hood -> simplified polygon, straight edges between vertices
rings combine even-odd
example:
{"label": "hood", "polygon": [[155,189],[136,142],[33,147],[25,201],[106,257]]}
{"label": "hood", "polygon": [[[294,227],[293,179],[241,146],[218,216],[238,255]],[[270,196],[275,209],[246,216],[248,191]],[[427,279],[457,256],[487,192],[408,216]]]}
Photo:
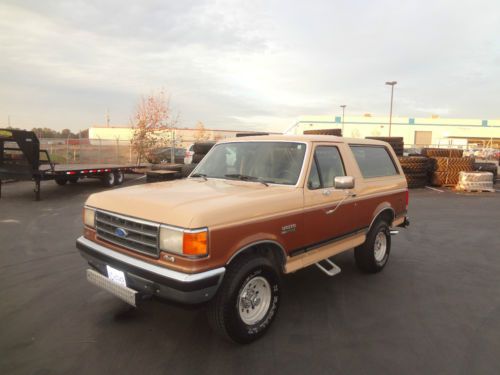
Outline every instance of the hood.
{"label": "hood", "polygon": [[186,228],[213,227],[272,215],[301,208],[303,204],[302,189],[298,188],[272,185],[266,186],[260,183],[228,180],[221,180],[185,179],[173,181],[139,185],[99,193],[91,195],[86,202],[88,206],[142,219]]}

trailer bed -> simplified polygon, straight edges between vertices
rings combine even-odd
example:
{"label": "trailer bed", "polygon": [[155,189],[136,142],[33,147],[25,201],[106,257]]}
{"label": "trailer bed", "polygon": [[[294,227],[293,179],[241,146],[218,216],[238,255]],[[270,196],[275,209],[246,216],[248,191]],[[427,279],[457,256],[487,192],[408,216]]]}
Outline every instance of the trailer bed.
{"label": "trailer bed", "polygon": [[[147,165],[142,165],[138,166],[135,164],[54,164],[54,173],[73,171],[78,171],[102,169],[134,169],[140,167],[144,167]],[[41,165],[39,169],[40,172],[45,173],[52,170],[51,169],[50,165]]]}

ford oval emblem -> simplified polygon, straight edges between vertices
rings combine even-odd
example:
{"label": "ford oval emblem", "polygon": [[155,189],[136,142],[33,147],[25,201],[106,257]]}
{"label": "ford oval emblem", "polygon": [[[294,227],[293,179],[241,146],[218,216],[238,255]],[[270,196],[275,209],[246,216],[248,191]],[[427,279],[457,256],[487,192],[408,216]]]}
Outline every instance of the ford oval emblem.
{"label": "ford oval emblem", "polygon": [[117,228],[116,228],[114,232],[117,237],[123,238],[128,236],[128,232],[123,228],[119,228],[121,227]]}

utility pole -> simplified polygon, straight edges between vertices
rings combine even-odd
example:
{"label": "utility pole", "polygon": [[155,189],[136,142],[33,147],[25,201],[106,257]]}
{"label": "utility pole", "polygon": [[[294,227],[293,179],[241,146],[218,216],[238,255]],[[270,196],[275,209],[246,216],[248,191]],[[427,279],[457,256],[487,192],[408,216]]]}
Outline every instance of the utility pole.
{"label": "utility pole", "polygon": [[389,137],[391,136],[392,120],[393,99],[394,86],[397,84],[397,81],[389,81],[384,84],[392,86],[391,87],[391,94],[390,109],[389,128]]}
{"label": "utility pole", "polygon": [[344,123],[345,111],[346,105],[340,105],[340,106],[342,109],[342,136],[344,136]]}
{"label": "utility pole", "polygon": [[109,108],[107,108],[106,111],[106,126],[109,127],[110,123]]}

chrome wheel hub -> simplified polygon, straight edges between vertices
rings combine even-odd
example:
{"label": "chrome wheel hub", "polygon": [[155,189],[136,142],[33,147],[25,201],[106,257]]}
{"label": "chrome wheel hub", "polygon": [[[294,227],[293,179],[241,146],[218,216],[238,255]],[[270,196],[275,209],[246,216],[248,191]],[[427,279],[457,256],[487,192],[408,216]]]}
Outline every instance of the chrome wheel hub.
{"label": "chrome wheel hub", "polygon": [[264,318],[268,311],[271,303],[271,288],[269,283],[265,278],[258,276],[249,280],[242,288],[238,297],[238,311],[241,319],[245,324],[250,325],[256,324]]}
{"label": "chrome wheel hub", "polygon": [[386,234],[382,231],[377,234],[377,235],[375,239],[374,250],[375,261],[380,262],[384,259],[387,249],[387,239]]}

